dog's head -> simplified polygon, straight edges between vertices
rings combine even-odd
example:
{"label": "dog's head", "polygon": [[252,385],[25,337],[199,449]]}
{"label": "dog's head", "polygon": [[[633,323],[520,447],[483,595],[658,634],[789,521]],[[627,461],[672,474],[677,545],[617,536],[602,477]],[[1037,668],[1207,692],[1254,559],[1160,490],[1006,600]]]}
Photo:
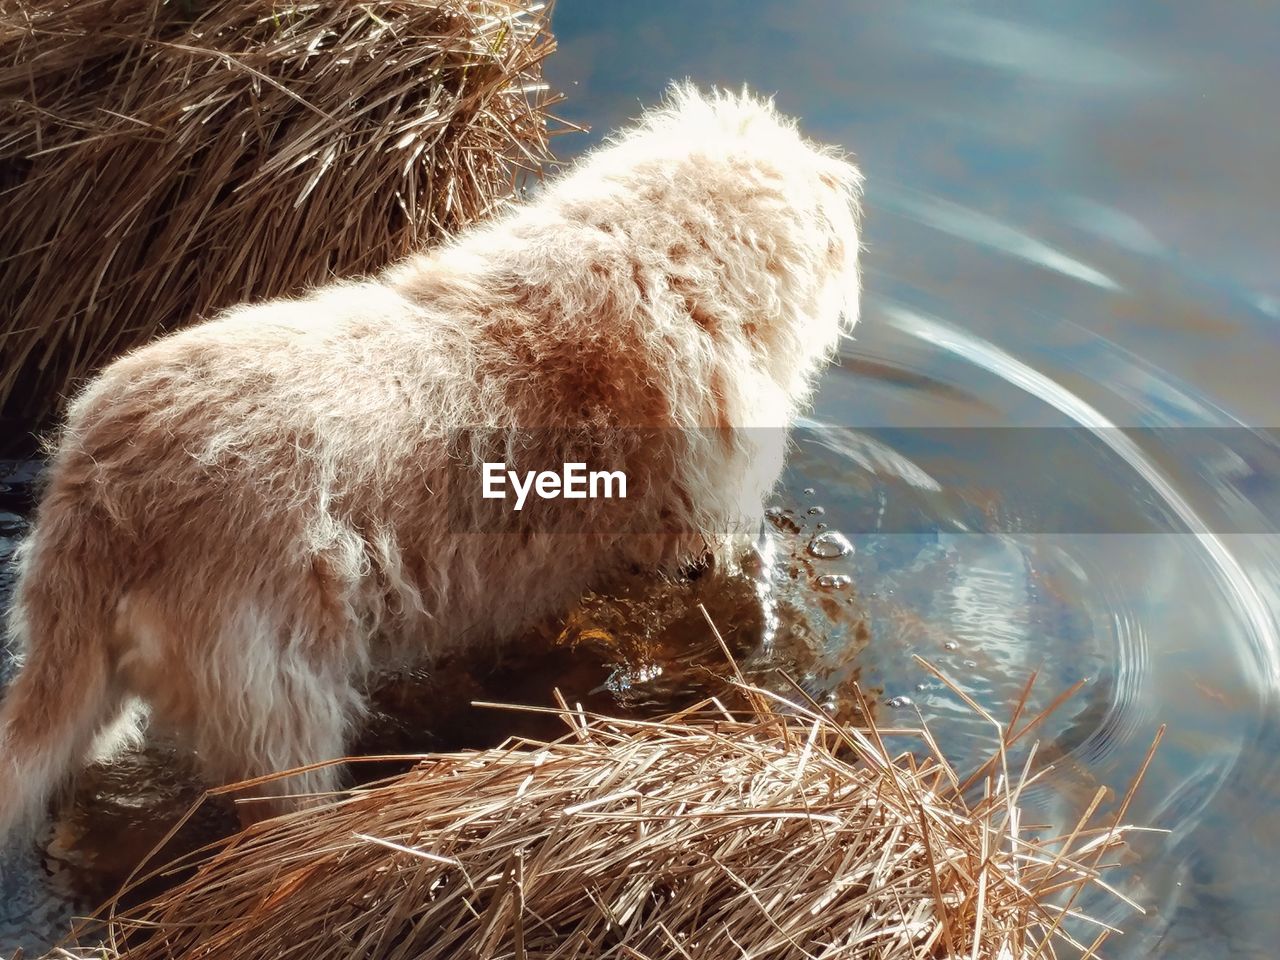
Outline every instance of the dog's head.
{"label": "dog's head", "polygon": [[[685,293],[692,319],[740,336],[776,382],[797,404],[807,397],[818,369],[858,318],[861,173],[840,151],[810,141],[769,102],[745,93],[701,92],[688,83],[673,87],[666,101],[596,155],[602,167],[616,166],[616,177],[644,184],[645,217],[655,234],[673,236],[661,261],[676,294]],[[691,248],[690,257],[680,257],[682,244]]]}

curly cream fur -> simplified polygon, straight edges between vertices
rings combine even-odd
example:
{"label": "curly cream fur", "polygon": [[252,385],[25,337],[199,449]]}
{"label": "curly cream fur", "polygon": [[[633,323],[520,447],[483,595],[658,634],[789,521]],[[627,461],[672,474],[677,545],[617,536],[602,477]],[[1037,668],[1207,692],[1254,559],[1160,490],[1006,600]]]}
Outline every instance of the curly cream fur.
{"label": "curly cream fur", "polygon": [[[758,511],[781,466],[781,448],[741,428],[783,428],[806,402],[819,369],[858,310],[858,172],[843,158],[806,140],[768,104],[751,97],[684,88],[505,216],[370,279],[332,285],[299,298],[237,308],[140,349],[110,365],[75,401],[62,431],[33,533],[24,548],[11,631],[28,652],[0,716],[0,837],[28,817],[132,700],[145,701],[155,721],[186,737],[212,781],[246,778],[341,755],[370,671],[392,659],[507,638],[633,564],[676,565]],[[582,543],[538,531],[460,533],[447,513],[446,463],[460,430],[578,426],[621,438],[630,427],[653,430],[649,447],[614,451],[647,480],[634,510],[655,534],[629,534],[590,525],[595,502],[578,500]],[[263,791],[331,789],[334,771],[327,767]],[[524,452],[552,467],[566,451],[554,447]]]}

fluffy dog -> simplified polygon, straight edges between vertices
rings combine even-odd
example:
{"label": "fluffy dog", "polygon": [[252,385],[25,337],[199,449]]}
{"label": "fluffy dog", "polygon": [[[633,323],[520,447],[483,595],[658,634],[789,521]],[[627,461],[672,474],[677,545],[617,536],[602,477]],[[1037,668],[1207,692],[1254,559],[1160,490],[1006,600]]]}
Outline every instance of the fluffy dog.
{"label": "fluffy dog", "polygon": [[[142,348],[110,365],[75,401],[59,438],[32,534],[22,548],[10,632],[26,659],[0,711],[0,838],[36,813],[49,793],[137,701],[192,748],[211,782],[239,780],[342,756],[370,671],[397,659],[507,638],[635,564],[676,566],[755,515],[781,467],[781,447],[744,428],[782,429],[806,402],[823,363],[857,313],[859,173],[836,152],[809,142],[769,104],[747,96],[683,89],[501,218],[363,281],[338,283],[296,299],[240,307]],[[478,445],[458,438],[473,427],[519,437],[520,456],[549,470],[576,456],[555,437],[591,424],[593,451],[641,477],[626,530],[590,520],[602,502],[575,500],[580,542],[529,527],[485,533],[458,521],[478,514],[449,464],[474,460]],[[334,766],[261,787],[276,810],[297,802],[295,794],[334,789]],[[631,428],[650,431],[638,445]]]}

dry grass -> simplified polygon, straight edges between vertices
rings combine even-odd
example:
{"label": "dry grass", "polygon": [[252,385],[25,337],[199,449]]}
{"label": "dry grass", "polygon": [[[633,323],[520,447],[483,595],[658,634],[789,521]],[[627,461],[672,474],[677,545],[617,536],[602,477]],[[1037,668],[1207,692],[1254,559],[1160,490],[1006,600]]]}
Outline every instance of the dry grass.
{"label": "dry grass", "polygon": [[[1018,817],[1019,794],[1036,777],[1007,767],[1009,746],[1033,732],[1041,719],[1014,714],[990,763],[963,783],[934,748],[927,730],[913,730],[923,757],[892,756],[881,737],[894,731],[842,727],[800,696],[794,704],[745,686],[747,709],[730,712],[714,699],[660,722],[603,718],[561,705],[570,733],[553,743],[513,741],[498,749],[426,757],[409,772],[245,832],[185,863],[188,878],[139,908],[108,910],[108,946],[90,955],[119,960],[199,958],[645,958],[1002,958],[1050,957],[1072,939],[1062,922],[1083,887],[1099,883],[1100,858],[1120,845],[1129,793],[1110,824],[1092,824],[1101,793],[1066,837],[1032,840]],[[1091,955],[1110,931],[1098,924],[1096,940],[1073,947]]]}
{"label": "dry grass", "polygon": [[525,0],[317,0],[8,0],[0,5],[0,206],[0,410],[27,420],[52,413],[74,383],[111,357],[164,331],[242,300],[287,294],[338,276],[366,273],[486,214],[510,194],[521,171],[537,171],[547,160],[551,97],[542,81],[542,61],[554,48],[544,5]]}

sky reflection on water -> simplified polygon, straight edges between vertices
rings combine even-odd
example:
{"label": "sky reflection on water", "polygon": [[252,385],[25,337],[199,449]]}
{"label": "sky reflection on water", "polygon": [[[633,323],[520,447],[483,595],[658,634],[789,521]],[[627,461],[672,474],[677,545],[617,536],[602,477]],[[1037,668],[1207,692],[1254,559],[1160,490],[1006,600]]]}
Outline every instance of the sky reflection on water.
{"label": "sky reflection on water", "polygon": [[[963,752],[971,724],[941,690],[915,690],[912,651],[954,668],[973,692],[997,704],[1036,666],[1063,683],[1092,674],[1085,705],[1059,723],[1060,789],[1076,780],[1124,787],[1161,721],[1171,730],[1130,816],[1173,832],[1142,843],[1124,878],[1154,914],[1145,920],[1107,909],[1130,933],[1108,945],[1110,957],[1273,957],[1280,930],[1271,865],[1280,843],[1280,730],[1275,711],[1280,598],[1280,474],[1274,428],[1280,421],[1280,277],[1275,223],[1280,222],[1280,130],[1270,106],[1280,85],[1280,9],[1273,4],[1077,3],[1046,6],[913,0],[891,4],[834,0],[622,4],[559,0],[554,23],[562,46],[549,71],[568,97],[563,114],[594,129],[559,141],[570,156],[657,100],[671,79],[766,91],[813,136],[852,149],[867,176],[865,319],[825,383],[791,469],[787,494],[803,508],[812,487],[833,529],[847,524],[856,549],[838,572],[853,574],[874,629],[863,667],[887,692],[908,693]],[[1191,519],[1201,535],[1045,529],[1028,506],[979,454],[923,441],[895,448],[892,434],[846,428],[1065,426],[1162,428],[1098,434],[1114,456],[1055,458],[1038,505],[1043,516],[1074,496],[1113,496],[1115,508]],[[943,529],[965,513],[956,500],[1005,524],[970,535],[874,528],[874,518],[908,506]],[[942,498],[923,508],[919,477],[947,476]],[[1020,534],[1007,521],[1016,514],[1031,524]]]}

